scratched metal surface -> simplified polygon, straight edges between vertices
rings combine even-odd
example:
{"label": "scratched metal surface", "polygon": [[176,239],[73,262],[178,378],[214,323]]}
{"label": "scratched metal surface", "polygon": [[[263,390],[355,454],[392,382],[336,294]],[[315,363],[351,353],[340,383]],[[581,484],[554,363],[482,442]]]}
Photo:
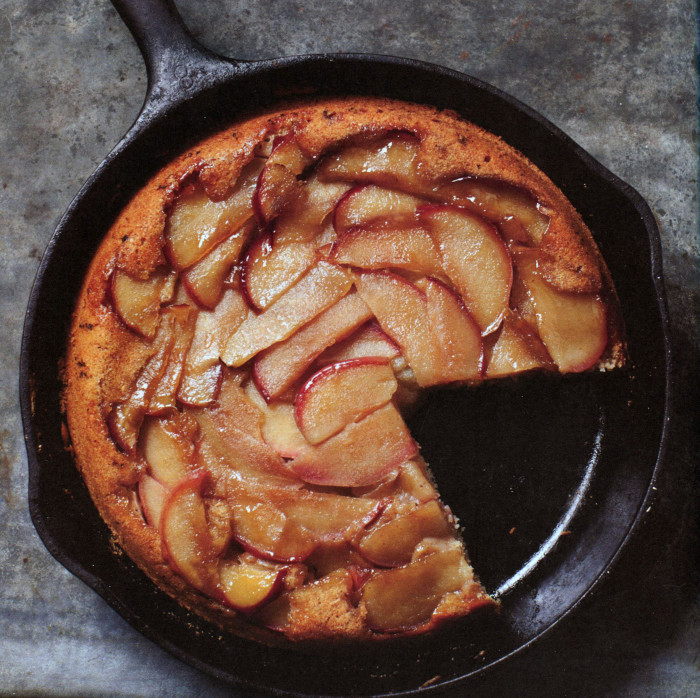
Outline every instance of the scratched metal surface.
{"label": "scratched metal surface", "polygon": [[[698,279],[696,91],[694,3],[689,0],[610,2],[603,0],[494,1],[425,3],[376,0],[178,0],[179,9],[197,38],[215,51],[245,59],[311,52],[356,51],[395,54],[442,64],[477,76],[516,96],[548,117],[647,199],[660,221],[681,408],[673,432],[669,471],[662,480],[663,494],[644,540],[634,543],[599,594],[528,653],[475,686],[477,695],[683,696],[700,695],[698,567],[692,468],[697,448],[697,363]],[[176,661],[134,631],[96,595],[51,558],[33,530],[26,507],[26,465],[18,408],[17,377],[22,316],[38,261],[58,219],[80,186],[135,118],[145,90],[145,73],[136,47],[108,1],[0,0],[0,319],[3,347],[0,369],[0,694],[73,696],[230,695],[229,688]]]}

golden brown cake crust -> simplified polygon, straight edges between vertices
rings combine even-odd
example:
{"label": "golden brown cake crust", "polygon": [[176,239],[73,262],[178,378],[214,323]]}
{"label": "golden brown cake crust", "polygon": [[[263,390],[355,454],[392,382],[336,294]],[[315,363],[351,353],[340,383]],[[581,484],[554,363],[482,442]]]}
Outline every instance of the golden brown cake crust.
{"label": "golden brown cake crust", "polygon": [[[190,587],[164,563],[159,535],[144,520],[135,502],[134,487],[147,464],[120,451],[110,436],[106,421],[110,405],[127,397],[134,376],[152,351],[150,343],[125,327],[111,308],[108,292],[110,274],[116,269],[144,278],[166,262],[163,253],[167,212],[182,184],[195,171],[210,198],[221,201],[231,192],[242,170],[266,138],[294,130],[298,144],[310,154],[320,154],[355,136],[390,131],[408,131],[420,136],[420,157],[428,176],[446,181],[465,176],[493,177],[529,190],[552,220],[541,247],[552,255],[544,273],[552,285],[570,291],[602,291],[608,306],[609,341],[599,366],[610,367],[624,363],[624,347],[618,306],[609,273],[584,222],[558,188],[528,160],[498,138],[449,112],[376,98],[348,98],[298,104],[263,114],[227,129],[182,154],[160,172],[133,198],[110,230],[91,265],[75,310],[67,355],[65,399],[68,423],[77,465],[102,516],[127,554],[157,583],[180,602],[238,634],[272,643],[285,642],[277,633],[252,625],[233,611]],[[344,607],[345,599],[329,586],[329,592],[298,601],[295,637],[301,639],[319,639],[313,628],[323,615],[322,627],[335,629],[337,635],[359,638],[380,637],[367,632],[357,613]],[[472,592],[479,604],[489,602],[475,581]]]}

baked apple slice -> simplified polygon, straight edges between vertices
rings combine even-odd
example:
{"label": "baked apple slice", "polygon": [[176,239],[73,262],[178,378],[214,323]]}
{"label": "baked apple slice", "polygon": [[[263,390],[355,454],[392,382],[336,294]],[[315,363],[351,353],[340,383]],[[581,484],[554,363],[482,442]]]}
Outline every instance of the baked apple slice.
{"label": "baked apple slice", "polygon": [[406,193],[370,184],[357,186],[350,190],[339,199],[333,213],[333,225],[339,236],[352,227],[363,225],[376,221],[385,221],[389,219],[399,222],[408,223],[415,219],[417,210],[421,205],[425,204],[425,200]]}
{"label": "baked apple slice", "polygon": [[318,246],[327,243],[323,225],[338,198],[347,190],[349,185],[338,183],[324,183],[314,176],[304,182],[299,197],[274,221],[274,230],[261,235],[250,248],[243,268],[242,281],[251,305],[261,311],[266,308],[296,282],[298,278],[316,262]]}
{"label": "baked apple slice", "polygon": [[375,269],[396,268],[432,276],[442,276],[444,272],[433,239],[426,229],[416,224],[406,225],[392,220],[385,224],[353,227],[346,230],[335,242],[328,257],[329,261],[365,269]]}
{"label": "baked apple slice", "polygon": [[186,359],[177,395],[177,399],[183,404],[191,406],[202,407],[209,405],[216,399],[221,385],[222,375],[222,367],[219,358],[226,341],[241,324],[250,311],[241,293],[235,289],[227,289],[213,311],[198,311],[193,338]]}
{"label": "baked apple slice", "polygon": [[497,224],[505,238],[514,243],[539,245],[549,225],[549,217],[541,210],[537,201],[529,192],[496,179],[480,178],[464,178],[442,186],[435,194],[446,202],[471,209]]}
{"label": "baked apple slice", "polygon": [[398,632],[420,628],[428,625],[443,596],[460,590],[470,581],[471,571],[465,560],[461,546],[456,542],[450,546],[419,558],[406,566],[374,572],[362,589],[362,597],[367,613],[367,620],[370,627],[380,632]]}
{"label": "baked apple slice", "polygon": [[291,520],[276,507],[269,503],[261,500],[259,496],[251,496],[242,492],[232,501],[231,508],[234,539],[246,550],[260,559],[278,562],[300,562],[307,558],[317,546],[318,542],[310,531]]}
{"label": "baked apple slice", "polygon": [[426,475],[426,467],[424,461],[420,458],[415,458],[403,464],[395,477],[386,480],[376,485],[360,488],[353,488],[352,492],[355,496],[373,499],[380,499],[400,497],[404,500],[412,501],[417,504],[422,504],[438,498],[438,494]]}
{"label": "baked apple slice", "polygon": [[384,501],[364,499],[322,492],[280,490],[268,494],[270,501],[292,521],[311,532],[316,539],[323,543],[347,541],[352,540],[376,519],[387,505]]}
{"label": "baked apple slice", "polygon": [[342,541],[332,544],[325,544],[316,549],[304,563],[314,570],[319,579],[337,571],[348,571],[356,577],[355,589],[359,589],[368,576],[370,564],[348,543]]}
{"label": "baked apple slice", "polygon": [[344,181],[373,184],[392,189],[400,189],[413,193],[419,193],[427,189],[427,183],[420,177],[417,167],[420,142],[416,136],[405,131],[396,131],[384,135],[379,138],[348,146],[336,153],[327,157],[319,169],[319,177],[328,181]]}
{"label": "baked apple slice", "polygon": [[349,337],[324,351],[318,358],[318,364],[322,366],[352,359],[370,357],[392,359],[400,355],[400,348],[381,328],[376,321],[371,321],[362,326],[359,330]]}
{"label": "baked apple slice", "polygon": [[555,370],[555,365],[541,340],[530,324],[509,310],[504,317],[503,324],[493,345],[488,353],[486,372],[486,378],[510,375],[534,369]]}
{"label": "baked apple slice", "polygon": [[426,295],[428,320],[443,355],[440,372],[440,381],[446,382],[480,379],[483,367],[483,343],[478,326],[466,308],[460,297],[451,289],[438,280],[429,278],[424,281],[423,289]]}
{"label": "baked apple slice", "polygon": [[360,358],[329,365],[314,374],[297,393],[294,408],[294,415],[298,426],[305,439],[311,444],[318,444],[344,429],[347,425],[360,419],[390,401],[397,388],[397,382],[388,360],[372,358]]}
{"label": "baked apple slice", "polygon": [[197,431],[197,425],[195,421],[178,412],[166,418],[156,419],[147,419],[143,427],[141,437],[141,447],[145,458],[148,464],[150,475],[170,490],[185,479],[194,466],[194,441]]}
{"label": "baked apple slice", "polygon": [[304,181],[300,196],[295,202],[285,210],[275,222],[275,239],[281,243],[307,243],[317,241],[319,234],[325,226],[326,222],[332,224],[331,215],[334,211],[339,201],[352,188],[350,184],[342,182],[324,182],[315,174]]}
{"label": "baked apple slice", "polygon": [[219,414],[213,416],[205,412],[197,412],[196,417],[201,429],[202,439],[197,443],[196,454],[197,463],[224,481],[232,477],[234,482],[241,479],[247,479],[255,483],[268,482],[280,486],[298,487],[302,484],[286,466],[281,456],[260,437],[260,440],[237,428]]}
{"label": "baked apple slice", "polygon": [[296,282],[316,261],[315,246],[313,242],[277,241],[271,232],[260,235],[251,246],[243,266],[241,280],[243,289],[251,305],[258,310],[266,309]]}
{"label": "baked apple slice", "polygon": [[260,409],[264,416],[262,428],[262,436],[266,443],[270,446],[282,457],[290,459],[296,457],[308,444],[297,426],[294,415],[294,404],[287,402],[272,402],[268,404],[256,387],[254,381],[250,380],[246,385],[246,394],[254,405]]}
{"label": "baked apple slice", "polygon": [[304,372],[325,349],[348,335],[372,316],[372,312],[357,293],[350,292],[286,340],[269,349],[256,358],[253,367],[253,378],[262,395],[269,401],[281,395],[299,379]]}
{"label": "baked apple slice", "polygon": [[118,315],[125,325],[142,336],[151,339],[155,336],[160,316],[161,305],[171,301],[175,290],[176,274],[170,271],[162,270],[156,272],[146,279],[135,278],[123,271],[116,270],[111,274],[109,287],[113,307]]}
{"label": "baked apple slice", "polygon": [[225,201],[212,201],[201,186],[196,182],[179,194],[167,219],[164,251],[175,270],[186,269],[200,260],[219,243],[229,237],[253,216],[252,197],[257,185],[258,177],[265,161],[260,158],[254,158],[242,171],[233,193]]}
{"label": "baked apple slice", "polygon": [[166,367],[154,391],[147,408],[147,415],[163,415],[176,409],[176,398],[184,368],[185,360],[190,348],[194,334],[196,319],[196,311],[185,305],[180,305],[169,308],[175,317],[173,329],[175,337]]}
{"label": "baked apple slice", "polygon": [[120,448],[131,455],[135,455],[140,429],[156,389],[165,373],[175,341],[175,328],[177,323],[183,316],[183,311],[177,306],[165,308],[162,312],[162,318],[154,342],[154,352],[142,368],[128,397],[122,402],[116,403],[111,409],[107,422],[110,434]]}
{"label": "baked apple slice", "polygon": [[426,538],[440,538],[444,539],[455,538],[455,529],[449,523],[441,507],[434,499],[416,507],[407,513],[390,519],[385,522],[381,520],[365,534],[359,542],[358,549],[365,558],[377,566],[386,567],[397,567],[410,563],[415,547]]}
{"label": "baked apple slice", "polygon": [[585,371],[597,362],[608,342],[606,306],[597,294],[564,292],[556,289],[541,277],[538,271],[538,252],[529,248],[521,248],[515,251],[514,257],[519,276],[526,286],[535,310],[539,335],[561,373]]}
{"label": "baked apple slice", "polygon": [[420,386],[428,386],[443,382],[442,371],[445,356],[435,339],[428,317],[427,302],[426,295],[413,284],[404,278],[390,272],[382,271],[368,271],[355,274],[357,291],[373,312],[382,329],[400,346]]}
{"label": "baked apple slice", "polygon": [[293,133],[276,138],[271,152],[259,176],[253,199],[253,206],[256,218],[261,227],[267,224],[300,196],[303,184],[298,177],[313,160],[301,148],[295,139]]}
{"label": "baked apple slice", "polygon": [[261,351],[286,339],[301,327],[345,296],[352,286],[352,276],[344,270],[325,262],[320,261],[282,296],[258,316],[251,316],[246,319],[228,341],[221,357],[225,364],[235,367],[241,365]]}
{"label": "baked apple slice", "polygon": [[160,524],[163,510],[169,494],[169,490],[156,479],[146,474],[144,474],[139,481],[138,488],[138,496],[145,519],[148,524],[157,530],[160,530]]}
{"label": "baked apple slice", "polygon": [[308,447],[288,465],[296,475],[306,482],[317,485],[345,487],[357,487],[377,483],[399,468],[402,463],[416,455],[418,449],[397,409],[390,403],[373,412],[359,421],[349,425],[339,433],[318,445]]}
{"label": "baked apple slice", "polygon": [[293,404],[282,402],[274,402],[266,407],[265,416],[262,431],[264,440],[283,458],[290,459],[297,457],[308,444],[295,421]]}
{"label": "baked apple slice", "polygon": [[222,598],[225,603],[235,609],[244,613],[251,613],[273,600],[284,588],[284,580],[289,570],[287,566],[273,565],[255,560],[247,560],[242,557],[237,560],[220,561],[219,572]]}
{"label": "baked apple slice", "polygon": [[497,328],[508,305],[513,277],[513,267],[508,249],[493,225],[484,219],[456,207],[440,205],[424,207],[420,212],[420,219],[429,227],[439,251],[444,270],[462,297],[469,311],[477,322],[483,334],[488,334]]}
{"label": "baked apple slice", "polygon": [[189,295],[200,307],[211,310],[215,308],[221,298],[224,288],[224,283],[231,269],[237,262],[242,249],[255,228],[253,221],[249,220],[228,238],[216,246],[209,254],[182,273],[180,278]]}
{"label": "baked apple slice", "polygon": [[203,471],[192,474],[172,490],[163,510],[161,521],[161,532],[164,556],[171,567],[189,583],[199,590],[210,594],[216,591],[218,584],[217,562],[207,521],[204,502],[201,495],[207,476]]}
{"label": "baked apple slice", "polygon": [[219,405],[212,409],[192,411],[201,429],[201,438],[197,443],[196,455],[198,463],[225,481],[232,478],[233,484],[240,479],[249,479],[258,485],[267,482],[281,486],[299,487],[302,483],[286,466],[282,458],[263,438],[262,432],[264,415],[248,398],[243,390],[229,379],[225,380],[219,398]]}
{"label": "baked apple slice", "polygon": [[260,440],[262,424],[264,417],[262,412],[251,398],[250,394],[243,385],[246,377],[246,371],[227,371],[217,402],[209,411],[213,414],[219,415],[222,421],[230,420],[237,428]]}

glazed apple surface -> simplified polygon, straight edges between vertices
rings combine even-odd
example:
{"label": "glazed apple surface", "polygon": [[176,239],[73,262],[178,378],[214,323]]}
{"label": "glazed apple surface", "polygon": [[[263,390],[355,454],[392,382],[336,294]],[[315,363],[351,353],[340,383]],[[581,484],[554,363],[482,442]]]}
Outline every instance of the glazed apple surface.
{"label": "glazed apple surface", "polygon": [[107,430],[118,452],[140,465],[132,486],[144,525],[169,572],[225,612],[243,614],[250,622],[294,638],[295,623],[314,598],[330,593],[346,618],[361,619],[360,637],[428,632],[451,615],[460,616],[492,601],[472,574],[453,514],[442,502],[403,416],[425,390],[445,384],[465,386],[529,371],[576,373],[595,367],[610,348],[610,296],[591,274],[573,290],[562,287],[569,271],[553,252],[550,209],[524,186],[455,171],[437,176],[424,164],[425,133],[403,129],[371,130],[315,151],[291,127],[252,147],[228,188],[213,188],[204,164],[197,165],[171,187],[156,266],[147,275],[115,266],[109,274],[106,308],[144,357],[103,408]]}

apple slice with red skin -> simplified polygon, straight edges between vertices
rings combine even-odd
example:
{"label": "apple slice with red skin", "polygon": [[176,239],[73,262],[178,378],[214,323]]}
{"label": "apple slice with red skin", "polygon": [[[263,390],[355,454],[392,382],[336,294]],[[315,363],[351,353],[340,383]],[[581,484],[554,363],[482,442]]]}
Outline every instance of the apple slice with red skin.
{"label": "apple slice with red skin", "polygon": [[385,359],[369,358],[360,358],[329,365],[314,374],[298,392],[295,400],[294,411],[295,420],[302,434],[310,444],[318,444],[344,429],[347,425],[360,419],[390,401],[397,388],[397,382],[389,362]]}
{"label": "apple slice with red skin", "polygon": [[143,514],[147,523],[157,530],[160,530],[160,524],[163,510],[169,494],[168,488],[152,477],[145,473],[139,481],[138,488],[138,494]]}
{"label": "apple slice with red skin", "polygon": [[528,191],[493,178],[466,177],[449,183],[437,189],[436,195],[447,203],[471,209],[497,224],[506,239],[515,243],[539,245],[549,225],[549,217],[541,210],[535,197]]}
{"label": "apple slice with red skin", "polygon": [[315,176],[304,183],[303,190],[298,200],[280,215],[275,221],[273,230],[260,235],[250,248],[243,268],[242,281],[250,303],[259,310],[265,309],[297,281],[300,276],[317,261],[316,248],[327,241],[324,231],[324,222],[337,200],[347,189],[349,185],[320,182]]}
{"label": "apple slice with red skin", "polygon": [[351,359],[369,357],[392,359],[400,355],[400,348],[381,328],[377,322],[373,320],[364,325],[352,335],[346,339],[330,347],[318,357],[318,364],[322,366]]}
{"label": "apple slice with red skin", "polygon": [[296,282],[316,261],[315,246],[314,242],[279,242],[269,231],[258,236],[249,249],[243,268],[241,280],[243,289],[250,304],[258,310],[266,309]]}
{"label": "apple slice with red skin", "polygon": [[276,399],[295,383],[323,350],[346,337],[358,327],[372,317],[371,311],[357,293],[351,292],[318,316],[286,340],[269,349],[257,357],[253,366],[253,378],[262,395],[269,401]]}
{"label": "apple slice with red skin", "polygon": [[259,176],[253,199],[253,207],[256,218],[261,227],[267,224],[300,196],[303,184],[298,177],[308,165],[312,162],[312,158],[303,151],[295,139],[294,134],[290,133],[275,139],[272,150]]}
{"label": "apple slice with red skin", "polygon": [[299,489],[303,483],[287,467],[281,456],[263,439],[263,432],[265,415],[255,399],[251,399],[251,390],[240,386],[242,374],[229,374],[224,380],[217,405],[212,409],[195,411],[194,415],[201,427],[203,438],[197,443],[197,459],[215,475],[221,477],[225,490],[227,478],[231,478],[232,493],[236,494],[240,488],[242,479],[254,482],[258,493],[270,487]]}
{"label": "apple slice with red skin", "polygon": [[347,271],[325,262],[320,261],[311,269],[289,290],[258,316],[249,316],[228,340],[221,357],[225,364],[235,367],[241,365],[263,350],[290,337],[296,331],[339,300],[349,292],[353,282],[352,277]]}
{"label": "apple slice with red skin", "polygon": [[195,310],[185,305],[177,305],[170,308],[176,319],[172,329],[175,337],[165,370],[158,383],[148,404],[147,413],[152,416],[165,414],[176,409],[176,398],[184,368],[185,360],[193,339],[197,314]]}
{"label": "apple slice with red skin", "polygon": [[396,477],[373,486],[361,488],[353,488],[352,492],[355,496],[373,499],[380,499],[407,496],[420,504],[436,499],[438,495],[426,475],[426,468],[422,459],[415,458],[403,464]]}
{"label": "apple slice with red skin", "polygon": [[284,588],[284,581],[290,568],[240,560],[232,561],[228,560],[219,562],[219,572],[222,602],[238,611],[249,614],[254,612],[277,597]]}
{"label": "apple slice with red skin", "polygon": [[146,279],[135,278],[122,271],[116,270],[111,274],[109,286],[112,304],[117,314],[128,328],[149,339],[153,339],[156,333],[160,316],[161,305],[172,300],[175,288],[176,274],[170,271],[159,270]]}
{"label": "apple slice with red skin", "polygon": [[459,544],[426,555],[405,566],[374,572],[362,589],[362,599],[366,608],[368,624],[373,630],[390,633],[417,629],[429,623],[434,612],[445,594],[459,591],[470,581],[471,572]]}
{"label": "apple slice with red skin", "polygon": [[339,199],[333,213],[333,224],[337,234],[341,235],[349,229],[358,225],[366,225],[374,221],[384,221],[391,220],[400,223],[410,223],[415,220],[417,208],[426,203],[425,200],[406,193],[374,185],[373,184],[355,186]]}
{"label": "apple slice with red skin", "polygon": [[200,311],[197,315],[193,339],[186,357],[183,372],[177,394],[177,398],[182,404],[198,407],[209,406],[216,398],[220,389],[223,372],[219,357],[226,341],[240,325],[250,312],[242,294],[237,289],[227,289],[213,311]]}
{"label": "apple slice with red skin", "polygon": [[513,279],[513,264],[507,247],[492,224],[466,210],[447,205],[426,206],[419,212],[420,220],[427,225],[438,248],[444,270],[462,297],[469,311],[477,322],[483,334],[488,334],[498,327],[508,305]]}
{"label": "apple slice with red skin", "polygon": [[442,383],[442,370],[445,357],[435,338],[428,318],[427,301],[426,295],[409,281],[393,273],[384,271],[364,271],[355,274],[357,291],[373,312],[382,329],[400,346],[404,355],[415,375],[416,380],[421,387]]}
{"label": "apple slice with red skin", "polygon": [[163,309],[161,322],[154,341],[154,352],[141,370],[130,394],[124,401],[113,406],[107,419],[108,428],[112,437],[120,448],[131,455],[135,455],[140,429],[156,389],[165,373],[176,338],[176,327],[185,315],[182,306],[172,306]]}
{"label": "apple slice with red skin", "polygon": [[349,425],[342,431],[318,445],[309,447],[288,464],[291,470],[303,480],[311,484],[344,487],[358,487],[379,482],[417,453],[418,449],[397,409],[390,402],[355,423]]}
{"label": "apple slice with red skin", "polygon": [[437,501],[433,500],[418,506],[405,514],[391,518],[384,522],[380,519],[359,541],[358,549],[365,558],[377,566],[386,567],[396,567],[410,563],[415,548],[424,538],[455,538],[455,529],[449,523],[445,514]]}
{"label": "apple slice with red skin", "polygon": [[395,131],[365,142],[347,146],[338,152],[327,157],[319,169],[319,178],[328,181],[346,181],[379,185],[388,188],[405,190],[411,193],[419,193],[429,188],[429,184],[419,176],[417,168],[420,141],[414,134],[404,131]]}
{"label": "apple slice with red skin", "polygon": [[231,269],[239,259],[240,252],[255,228],[253,221],[248,219],[233,235],[220,243],[210,252],[206,256],[182,273],[180,278],[189,295],[200,307],[211,310],[219,303],[224,289],[224,282]]}
{"label": "apple slice with red skin", "polygon": [[534,369],[555,370],[556,367],[540,338],[530,324],[516,315],[513,311],[508,311],[504,317],[503,323],[493,345],[488,352],[488,358],[486,364],[486,376],[490,378],[518,373]]}
{"label": "apple slice with red skin", "polygon": [[273,402],[268,405],[252,380],[246,384],[245,391],[252,403],[262,411],[264,418],[262,429],[262,436],[266,443],[270,446],[281,456],[288,459],[295,458],[308,444],[299,430],[294,417],[294,404],[287,402]]}
{"label": "apple slice with red skin", "polygon": [[426,229],[417,224],[405,225],[392,221],[386,224],[351,227],[341,234],[334,244],[328,256],[329,261],[365,269],[375,269],[396,268],[432,276],[444,274],[437,250],[432,238]]}
{"label": "apple slice with red skin", "polygon": [[246,550],[258,558],[278,562],[301,562],[309,556],[317,546],[318,542],[310,531],[291,520],[276,507],[268,502],[261,501],[259,497],[247,495],[241,492],[232,502],[231,507],[234,539]]}
{"label": "apple slice with red skin", "polygon": [[386,500],[372,500],[314,491],[282,489],[271,489],[265,493],[265,497],[291,521],[311,532],[315,539],[323,543],[348,541],[354,538],[379,517],[387,504]]}
{"label": "apple slice with red skin", "polygon": [[[369,576],[371,565],[352,547],[347,542],[342,541],[334,543],[326,543],[318,547],[304,563],[315,571],[317,577],[321,578],[338,570],[354,570],[358,583],[363,575]],[[361,583],[355,585],[356,589],[360,587]]]}
{"label": "apple slice with red skin", "polygon": [[553,360],[561,373],[581,372],[590,368],[598,361],[608,342],[606,306],[597,294],[564,292],[556,289],[541,277],[538,270],[539,252],[529,248],[514,249],[514,258],[518,273],[527,289],[535,310],[539,335]]}
{"label": "apple slice with red skin", "polygon": [[309,243],[317,241],[319,234],[328,222],[332,227],[332,215],[340,199],[352,188],[350,184],[339,182],[327,182],[320,180],[315,173],[307,180],[303,182],[303,187],[299,198],[277,218],[274,224],[275,232],[275,243]]}
{"label": "apple slice with red skin", "polygon": [[215,474],[229,473],[244,479],[248,478],[257,482],[267,480],[298,487],[301,483],[286,466],[281,456],[264,441],[262,433],[264,415],[247,397],[244,391],[228,379],[222,387],[217,407],[204,410],[198,410],[193,413],[201,429],[202,437],[197,445],[197,458],[200,463]]}
{"label": "apple slice with red skin", "polygon": [[206,255],[219,243],[227,238],[253,216],[252,197],[257,185],[258,177],[265,161],[260,158],[255,158],[243,168],[232,194],[225,201],[212,201],[198,182],[190,185],[177,196],[167,220],[164,251],[169,261],[176,270],[183,270],[196,263]]}
{"label": "apple slice with red skin", "polygon": [[161,521],[161,532],[164,556],[172,569],[197,589],[209,594],[216,593],[218,586],[218,578],[217,563],[207,522],[205,506],[202,497],[202,491],[208,476],[204,471],[191,474],[172,490],[163,510]]}
{"label": "apple slice with red skin", "polygon": [[281,456],[286,459],[296,458],[308,444],[297,426],[294,416],[294,404],[283,402],[272,402],[266,408],[262,431],[264,440]]}
{"label": "apple slice with red skin", "polygon": [[[305,484],[290,471],[284,468],[284,462],[280,458],[278,470],[269,462],[260,467],[246,459],[248,455],[245,450],[259,458],[260,454],[248,444],[240,445],[237,451],[232,451],[224,440],[215,440],[208,437],[197,442],[195,452],[195,459],[198,466],[210,472],[213,478],[213,495],[227,499],[239,490],[241,481],[245,480],[261,492],[270,487],[300,489]],[[202,425],[202,433],[207,432],[207,425]],[[243,440],[247,441],[249,437],[243,436]],[[267,448],[267,444],[262,445]]]}
{"label": "apple slice with red skin", "polygon": [[150,475],[170,490],[185,479],[194,466],[194,442],[197,432],[197,423],[192,418],[177,412],[166,418],[154,419],[147,419],[142,428],[140,444],[145,458],[148,464]]}
{"label": "apple slice with red skin", "polygon": [[441,363],[440,378],[442,382],[448,382],[479,379],[482,375],[483,367],[483,344],[479,328],[460,298],[454,291],[438,280],[428,278],[423,285],[427,300],[428,320],[444,357]]}

